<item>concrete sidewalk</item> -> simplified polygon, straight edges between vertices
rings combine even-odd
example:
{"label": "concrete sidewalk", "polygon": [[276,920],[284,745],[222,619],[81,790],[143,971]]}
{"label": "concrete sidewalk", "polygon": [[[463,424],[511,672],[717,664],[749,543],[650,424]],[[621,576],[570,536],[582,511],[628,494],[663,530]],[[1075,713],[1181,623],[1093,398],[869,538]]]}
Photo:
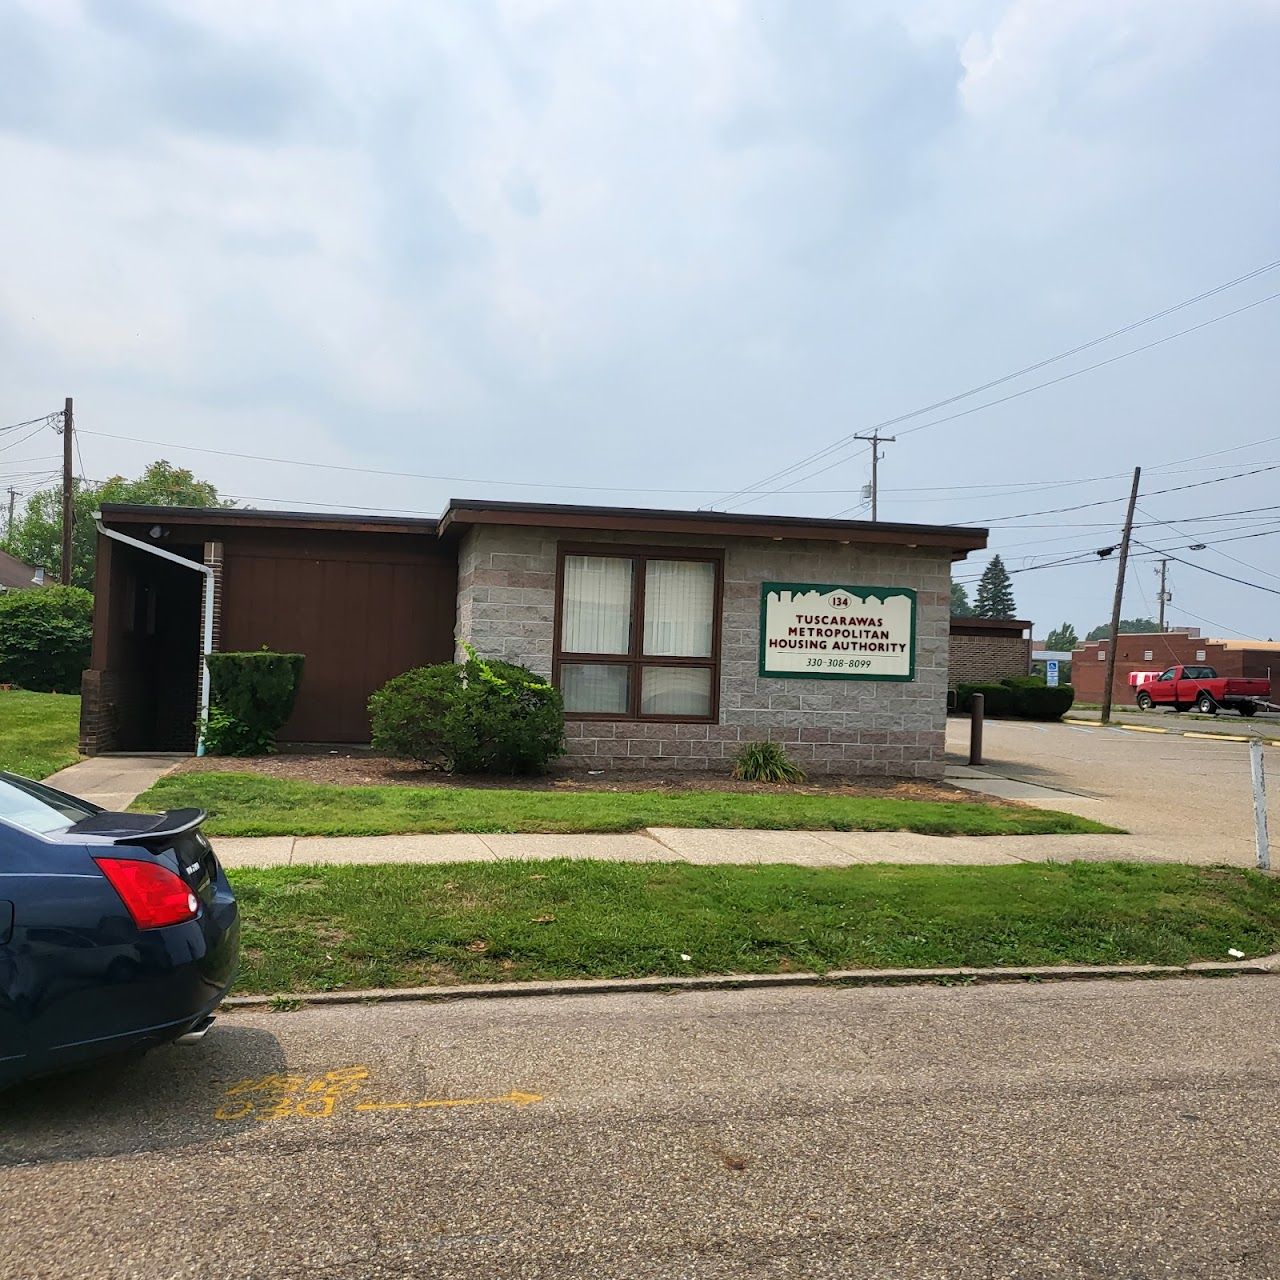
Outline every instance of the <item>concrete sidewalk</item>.
{"label": "concrete sidewalk", "polygon": [[112,811],[123,811],[139,795],[183,761],[189,758],[189,754],[165,754],[123,755],[105,754],[85,759],[44,779],[46,784]]}
{"label": "concrete sidewalk", "polygon": [[1088,860],[1175,861],[1136,845],[1132,836],[1088,835],[945,837],[902,832],[849,832],[650,828],[638,832],[614,834],[430,834],[358,837],[315,837],[215,838],[215,847],[224,865],[232,868],[333,864],[416,863],[566,858],[645,862],[685,862],[702,865],[764,863],[833,867],[882,862],[947,865],[1010,865],[1020,862]]}

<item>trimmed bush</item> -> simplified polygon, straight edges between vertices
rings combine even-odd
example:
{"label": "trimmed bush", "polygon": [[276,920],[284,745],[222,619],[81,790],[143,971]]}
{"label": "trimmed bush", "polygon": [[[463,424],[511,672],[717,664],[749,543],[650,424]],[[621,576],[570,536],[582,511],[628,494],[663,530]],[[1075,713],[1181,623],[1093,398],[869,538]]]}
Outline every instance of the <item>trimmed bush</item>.
{"label": "trimmed bush", "polygon": [[369,702],[373,746],[380,751],[458,773],[521,774],[540,772],[564,750],[564,715],[561,693],[525,667],[494,660],[481,659],[469,647],[467,662],[443,664],[412,670],[388,682]]}
{"label": "trimmed bush", "polygon": [[1058,720],[1071,708],[1074,701],[1074,688],[1070,685],[1049,686],[1042,684],[1023,686],[1014,690],[1014,712],[1024,718],[1039,720]]}
{"label": "trimmed bush", "polygon": [[210,675],[210,716],[202,728],[205,750],[211,754],[247,756],[271,753],[275,747],[275,736],[292,711],[304,663],[304,655],[264,650],[254,652],[216,652],[205,656]]}
{"label": "trimmed bush", "polygon": [[1061,718],[1074,702],[1074,688],[1068,684],[1049,688],[1042,678],[1031,676],[1007,677],[998,684],[992,685],[967,684],[958,686],[956,705],[960,712],[970,711],[973,693],[980,692],[985,695],[985,715],[993,717],[1016,717],[1039,720],[1053,720]]}
{"label": "trimmed bush", "polygon": [[759,741],[746,744],[738,752],[734,760],[733,777],[740,780],[779,783],[803,783],[806,777],[803,770],[788,758],[784,748],[780,744],[770,741]]}
{"label": "trimmed bush", "polygon": [[960,684],[957,690],[957,707],[962,713],[971,710],[972,698],[975,693],[982,693],[984,697],[984,715],[996,717],[1007,715],[1012,711],[1014,694],[1013,690],[1002,684]]}
{"label": "trimmed bush", "polygon": [[7,592],[0,596],[0,682],[39,692],[79,692],[83,672],[89,664],[91,647],[93,596],[82,588],[51,585]]}

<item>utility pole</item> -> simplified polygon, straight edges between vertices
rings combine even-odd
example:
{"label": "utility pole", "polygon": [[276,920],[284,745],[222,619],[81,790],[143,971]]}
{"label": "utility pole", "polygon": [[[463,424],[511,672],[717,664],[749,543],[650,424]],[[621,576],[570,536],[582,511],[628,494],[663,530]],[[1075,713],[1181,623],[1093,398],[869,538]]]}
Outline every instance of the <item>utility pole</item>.
{"label": "utility pole", "polygon": [[879,445],[883,442],[895,442],[896,437],[882,437],[877,430],[869,435],[857,435],[852,438],[870,442],[872,446],[871,455],[872,464],[871,475],[871,519],[874,523],[878,518],[878,462],[882,456],[879,452]]}
{"label": "utility pole", "polygon": [[60,581],[64,586],[71,583],[73,549],[74,511],[73,443],[74,422],[72,397],[66,397],[62,424],[63,444],[62,527]]}
{"label": "utility pole", "polygon": [[1159,630],[1163,633],[1165,629],[1165,615],[1166,605],[1171,599],[1171,595],[1167,590],[1167,570],[1168,560],[1162,559],[1159,563],[1160,586],[1158,598],[1159,608]]}
{"label": "utility pole", "polygon": [[18,491],[14,486],[9,486],[7,491],[8,493],[8,513],[6,529],[6,539],[10,538],[12,534],[12,527],[14,518],[15,504]]}
{"label": "utility pole", "polygon": [[1117,657],[1117,650],[1125,577],[1141,471],[1140,467],[1135,467],[1121,543],[1106,666],[1106,676],[1101,705],[1101,721],[1104,725],[1110,722],[1112,703],[1112,693]]}

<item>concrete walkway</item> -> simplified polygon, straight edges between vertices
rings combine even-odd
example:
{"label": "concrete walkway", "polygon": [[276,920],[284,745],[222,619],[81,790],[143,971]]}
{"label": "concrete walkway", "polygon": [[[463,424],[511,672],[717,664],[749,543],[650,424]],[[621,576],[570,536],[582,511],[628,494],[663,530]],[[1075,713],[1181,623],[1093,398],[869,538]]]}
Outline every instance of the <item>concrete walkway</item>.
{"label": "concrete walkway", "polygon": [[124,810],[142,792],[188,757],[183,754],[149,754],[145,755],[100,755],[83,760],[44,779],[46,784],[112,811]]}
{"label": "concrete walkway", "polygon": [[1173,860],[1137,847],[1132,837],[1104,835],[943,837],[901,832],[844,832],[650,828],[639,832],[615,834],[430,834],[358,837],[318,837],[214,838],[216,852],[227,867],[263,867],[297,865],[451,862],[567,858],[644,862],[685,862],[703,865],[765,863],[833,867],[881,862],[948,865],[1010,865],[1020,862],[1122,859],[1140,861]]}

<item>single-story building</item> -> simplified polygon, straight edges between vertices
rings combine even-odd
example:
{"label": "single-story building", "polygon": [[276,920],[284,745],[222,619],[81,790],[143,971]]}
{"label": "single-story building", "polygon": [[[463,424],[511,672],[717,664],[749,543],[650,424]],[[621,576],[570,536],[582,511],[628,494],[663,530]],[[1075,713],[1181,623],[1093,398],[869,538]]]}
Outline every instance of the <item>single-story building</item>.
{"label": "single-story building", "polygon": [[92,662],[84,677],[81,748],[87,754],[115,750],[190,750],[194,746],[204,651],[268,648],[304,653],[306,662],[295,710],[280,736],[284,743],[353,744],[368,742],[367,700],[387,679],[415,666],[453,660],[469,643],[482,655],[520,663],[554,681],[566,700],[567,763],[610,767],[724,767],[744,742],[772,737],[811,771],[938,777],[943,771],[952,563],[987,545],[986,529],[720,513],[454,500],[438,520],[252,510],[104,505],[99,526]]}
{"label": "single-story building", "polygon": [[[1212,639],[1201,636],[1195,627],[1175,631],[1148,633],[1121,633],[1118,638],[1112,696],[1114,702],[1133,704],[1136,690],[1129,682],[1130,673],[1145,671],[1162,671],[1174,665],[1210,665],[1222,676],[1252,677],[1272,680],[1273,693],[1277,687],[1275,678],[1280,678],[1280,643],[1240,639]],[[1077,701],[1100,703],[1105,685],[1110,638],[1085,642],[1074,651],[1072,669]]]}
{"label": "single-story building", "polygon": [[0,592],[43,586],[45,582],[45,574],[43,568],[29,565],[7,552],[0,549]]}
{"label": "single-story building", "polygon": [[998,683],[1005,678],[1026,675],[1031,671],[1031,622],[1017,619],[993,619],[970,616],[952,616],[950,623],[950,637],[949,688],[955,689],[962,684],[985,684]]}

